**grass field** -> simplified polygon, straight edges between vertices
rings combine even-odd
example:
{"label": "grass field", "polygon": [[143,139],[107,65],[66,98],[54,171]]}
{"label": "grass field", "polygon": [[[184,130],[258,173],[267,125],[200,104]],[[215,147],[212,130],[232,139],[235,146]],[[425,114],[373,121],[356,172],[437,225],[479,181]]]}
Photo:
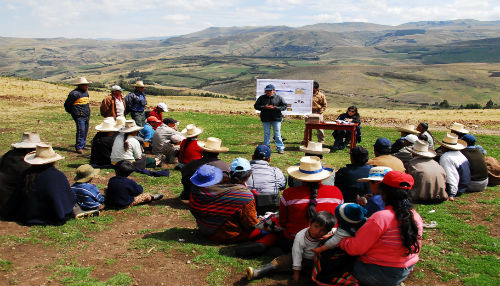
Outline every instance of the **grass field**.
{"label": "grass field", "polygon": [[[107,210],[99,217],[81,220],[72,220],[60,227],[27,227],[0,221],[0,284],[39,285],[247,285],[243,278],[245,266],[265,264],[270,258],[266,257],[245,260],[234,257],[234,247],[208,243],[197,232],[195,223],[186,205],[176,199],[182,189],[179,171],[172,170],[169,178],[155,178],[137,174],[132,175],[148,192],[165,194],[165,198],[157,203],[117,211]],[[405,285],[500,285],[500,233],[498,227],[500,223],[500,187],[494,187],[480,193],[464,195],[454,202],[448,202],[438,205],[421,205],[415,206],[426,222],[436,221],[439,227],[425,230],[421,260]],[[72,183],[75,167],[88,162],[88,154],[78,155],[73,152],[74,136],[74,123],[61,105],[71,87],[9,78],[0,78],[0,104],[4,111],[0,115],[0,155],[10,149],[10,144],[20,140],[22,131],[38,131],[43,140],[52,143],[56,151],[66,158],[56,164]],[[149,97],[153,105],[164,100],[172,111],[166,114],[179,120],[181,128],[192,122],[204,128],[200,141],[212,135],[221,138],[230,151],[221,156],[227,163],[239,156],[250,159],[253,148],[262,141],[262,127],[258,118],[252,113],[251,102],[193,97]],[[443,111],[361,109],[362,117],[371,121],[364,125],[362,145],[371,152],[373,143],[380,136],[395,140],[399,134],[393,127],[403,122],[416,123],[420,120],[450,122],[454,120],[465,122],[477,134],[478,142],[488,151],[488,155],[500,159],[498,134],[499,118],[499,110]],[[303,120],[293,118],[283,123],[283,132],[286,139],[286,155],[273,154],[271,163],[283,170],[300,160],[299,144],[303,133]],[[98,103],[108,93],[91,91],[92,113],[89,140],[96,134],[94,128],[102,119],[98,114]],[[324,161],[337,169],[349,162],[347,150],[326,155]],[[274,275],[249,285],[285,285],[289,283],[289,275]],[[113,174],[113,170],[102,170],[95,182],[101,190]],[[445,132],[444,125],[437,125],[433,131],[436,138],[442,138]],[[331,116],[345,110],[344,106],[328,108]],[[327,132],[327,143],[333,144],[332,138]],[[303,279],[300,284],[307,284],[307,279]]]}

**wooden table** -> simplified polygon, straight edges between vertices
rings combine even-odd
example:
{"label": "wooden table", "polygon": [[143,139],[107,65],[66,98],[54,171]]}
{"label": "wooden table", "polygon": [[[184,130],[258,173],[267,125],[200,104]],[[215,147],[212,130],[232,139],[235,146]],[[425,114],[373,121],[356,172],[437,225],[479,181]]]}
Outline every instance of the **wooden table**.
{"label": "wooden table", "polygon": [[358,123],[350,124],[340,124],[335,122],[329,123],[317,123],[313,124],[309,123],[306,123],[305,132],[304,130],[305,146],[307,147],[309,141],[311,140],[312,136],[312,130],[314,129],[337,130],[346,130],[351,131],[351,138],[350,147],[351,149],[356,146],[356,128],[358,125]]}

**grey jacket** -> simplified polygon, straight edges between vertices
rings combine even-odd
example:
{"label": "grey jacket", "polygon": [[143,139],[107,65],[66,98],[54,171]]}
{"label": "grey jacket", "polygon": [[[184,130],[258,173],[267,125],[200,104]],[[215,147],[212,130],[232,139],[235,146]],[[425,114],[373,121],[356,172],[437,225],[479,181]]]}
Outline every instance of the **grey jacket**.
{"label": "grey jacket", "polygon": [[152,147],[152,153],[156,155],[161,154],[164,152],[164,144],[171,141],[170,140],[171,136],[175,134],[182,136],[182,134],[174,129],[165,124],[162,123],[156,130],[153,136],[151,145]]}
{"label": "grey jacket", "polygon": [[249,189],[255,189],[259,195],[256,200],[257,206],[274,205],[279,205],[279,191],[285,189],[286,185],[286,178],[279,168],[270,166],[268,161],[260,160],[252,160],[250,162],[252,169],[252,174],[248,180],[247,185]]}

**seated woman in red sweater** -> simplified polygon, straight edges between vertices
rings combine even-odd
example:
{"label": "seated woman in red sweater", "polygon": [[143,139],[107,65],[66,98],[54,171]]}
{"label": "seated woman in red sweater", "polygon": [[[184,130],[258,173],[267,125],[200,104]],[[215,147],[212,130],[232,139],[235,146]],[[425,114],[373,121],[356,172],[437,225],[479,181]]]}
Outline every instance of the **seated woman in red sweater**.
{"label": "seated woman in red sweater", "polygon": [[359,281],[363,285],[398,285],[405,280],[419,259],[423,227],[422,217],[415,211],[410,203],[408,193],[414,183],[413,176],[397,171],[390,171],[384,177],[378,188],[385,203],[385,209],[374,213],[356,233],[354,237],[343,239],[340,244],[341,249],[345,250],[350,256],[359,256],[354,265],[352,273]]}
{"label": "seated woman in red sweater", "polygon": [[202,157],[203,149],[200,148],[197,143],[197,139],[198,135],[202,133],[203,129],[196,127],[195,124],[188,124],[185,129],[180,132],[186,138],[181,142],[180,149],[178,155],[178,164],[179,168],[181,168],[188,163],[194,160],[201,159]]}
{"label": "seated woman in red sweater", "polygon": [[290,166],[287,171],[289,175],[298,180],[304,182],[301,186],[288,188],[284,190],[280,201],[279,214],[279,222],[280,226],[285,228],[283,235],[280,239],[280,246],[288,253],[291,249],[295,235],[301,230],[308,227],[310,219],[319,211],[327,211],[335,215],[335,209],[338,205],[344,203],[341,191],[337,187],[333,186],[322,185],[321,181],[332,175],[332,170],[324,168],[319,157],[313,156],[306,156],[301,158],[299,166]]}

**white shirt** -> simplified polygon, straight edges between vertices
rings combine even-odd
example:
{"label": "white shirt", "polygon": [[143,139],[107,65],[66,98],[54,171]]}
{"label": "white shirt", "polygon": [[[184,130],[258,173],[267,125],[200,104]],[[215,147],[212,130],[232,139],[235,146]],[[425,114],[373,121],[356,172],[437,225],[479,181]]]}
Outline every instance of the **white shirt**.
{"label": "white shirt", "polygon": [[320,243],[321,239],[315,239],[310,236],[308,231],[310,227],[303,229],[296,234],[293,245],[292,250],[292,260],[293,270],[301,270],[302,266],[302,259],[304,258],[313,260],[315,254],[311,249],[318,247]]}
{"label": "white shirt", "polygon": [[116,114],[118,116],[124,116],[124,113],[125,109],[123,101],[116,98],[115,97]]}
{"label": "white shirt", "polygon": [[114,141],[110,158],[112,162],[118,162],[122,160],[134,160],[138,159],[142,157],[142,150],[140,144],[138,140],[132,136],[129,136],[126,141],[129,147],[126,152],[124,148],[124,142],[123,142],[125,134],[121,133],[117,135]]}

